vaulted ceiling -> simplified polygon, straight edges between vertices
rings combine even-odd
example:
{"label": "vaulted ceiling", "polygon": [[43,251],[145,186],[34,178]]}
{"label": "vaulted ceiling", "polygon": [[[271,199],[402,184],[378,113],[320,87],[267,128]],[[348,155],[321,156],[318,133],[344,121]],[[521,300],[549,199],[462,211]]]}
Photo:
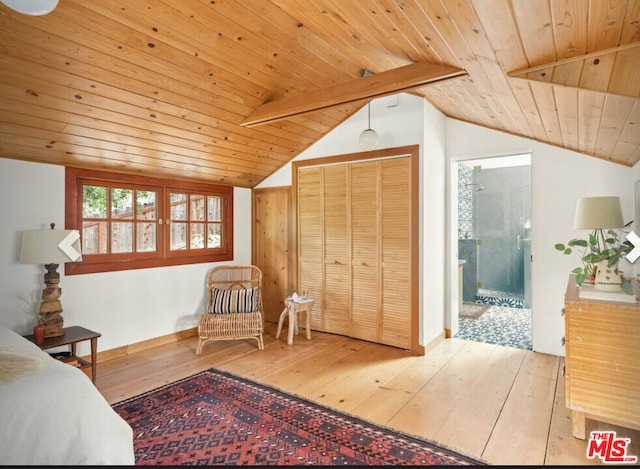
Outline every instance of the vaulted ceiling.
{"label": "vaulted ceiling", "polygon": [[[44,16],[26,16],[0,4],[0,157],[250,187],[255,186],[366,104],[369,98],[405,91],[423,97],[446,116],[631,166],[640,160],[640,0],[121,0],[60,0],[56,10]],[[365,70],[374,74],[363,78]]]}

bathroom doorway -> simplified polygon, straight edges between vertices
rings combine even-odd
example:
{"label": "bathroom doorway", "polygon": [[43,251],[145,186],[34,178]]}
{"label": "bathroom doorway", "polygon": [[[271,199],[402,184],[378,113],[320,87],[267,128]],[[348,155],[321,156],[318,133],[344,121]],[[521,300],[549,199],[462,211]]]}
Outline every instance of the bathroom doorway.
{"label": "bathroom doorway", "polygon": [[457,161],[458,189],[458,259],[463,261],[462,287],[463,307],[459,314],[459,325],[458,336],[474,340],[479,337],[483,341],[522,348],[531,348],[531,185],[530,154]]}

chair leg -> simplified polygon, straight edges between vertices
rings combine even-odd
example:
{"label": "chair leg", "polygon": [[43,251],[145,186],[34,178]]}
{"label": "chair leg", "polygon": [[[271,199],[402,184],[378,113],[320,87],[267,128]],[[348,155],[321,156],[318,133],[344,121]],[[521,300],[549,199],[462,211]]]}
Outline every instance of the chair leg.
{"label": "chair leg", "polygon": [[264,350],[264,347],[263,334],[261,333],[258,338],[258,346],[259,350]]}
{"label": "chair leg", "polygon": [[285,308],[282,312],[279,319],[277,331],[276,335],[276,339],[279,339],[280,335],[283,325],[284,320],[288,313],[288,308],[285,307]]}

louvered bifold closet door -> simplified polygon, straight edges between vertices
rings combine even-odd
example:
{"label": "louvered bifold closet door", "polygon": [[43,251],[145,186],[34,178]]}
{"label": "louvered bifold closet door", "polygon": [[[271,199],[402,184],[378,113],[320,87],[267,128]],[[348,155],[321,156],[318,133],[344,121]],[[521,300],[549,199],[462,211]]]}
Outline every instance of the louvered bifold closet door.
{"label": "louvered bifold closet door", "polygon": [[382,305],[380,342],[389,345],[411,348],[411,297],[410,293],[411,277],[411,226],[410,171],[409,158],[384,159],[381,163],[381,198],[380,205],[381,227],[381,252],[382,260],[381,279]]}
{"label": "louvered bifold closet door", "polygon": [[342,164],[323,167],[324,177],[324,304],[323,326],[325,330],[344,335],[349,335],[350,329],[350,312],[351,304],[349,238],[349,218],[348,181],[349,165]]}
{"label": "louvered bifold closet door", "polygon": [[350,181],[351,197],[351,222],[352,290],[351,337],[376,342],[380,341],[380,295],[379,254],[379,241],[380,221],[378,213],[380,182],[379,172],[380,164],[379,160],[351,165],[351,177]]}
{"label": "louvered bifold closet door", "polygon": [[410,157],[393,158],[302,168],[298,169],[298,281],[300,290],[308,290],[314,301],[311,325],[314,330],[338,334],[407,349],[411,348],[412,327],[411,318],[411,191]]}
{"label": "louvered bifold closet door", "polygon": [[315,303],[312,309],[311,325],[314,330],[322,330],[322,311],[323,277],[324,272],[323,265],[323,207],[322,168],[316,167],[306,169],[298,173],[297,198],[298,212],[297,216],[298,222],[298,288],[300,292],[307,291],[310,297],[315,299]]}

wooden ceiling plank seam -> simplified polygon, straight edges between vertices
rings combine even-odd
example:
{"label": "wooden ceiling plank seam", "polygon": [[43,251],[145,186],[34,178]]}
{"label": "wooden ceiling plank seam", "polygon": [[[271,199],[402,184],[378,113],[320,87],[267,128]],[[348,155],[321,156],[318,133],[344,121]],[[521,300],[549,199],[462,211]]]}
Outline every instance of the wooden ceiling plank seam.
{"label": "wooden ceiling plank seam", "polygon": [[425,61],[423,55],[418,53],[416,48],[406,43],[406,38],[392,25],[382,9],[372,1],[364,2],[335,2],[335,7],[349,23],[349,18],[359,18],[366,17],[371,27],[366,29],[362,29],[358,33],[362,35],[366,33],[368,39],[364,39],[368,43],[375,39],[379,42],[380,46],[387,50],[389,54],[407,63],[419,61]]}
{"label": "wooden ceiling plank seam", "polygon": [[[273,2],[254,2],[252,5],[252,10],[256,16],[263,19],[271,25],[277,25],[286,29],[293,28],[294,34],[291,34],[291,42],[305,51],[305,54],[300,54],[299,60],[306,62],[311,66],[321,69],[320,64],[308,60],[309,55],[316,57],[318,61],[325,63],[335,69],[344,73],[349,77],[358,75],[361,69],[360,65],[354,63],[352,59],[341,51],[335,48],[330,44],[326,40],[309,29],[297,19],[290,15]],[[293,53],[297,53],[296,49],[292,47],[291,49]],[[291,23],[288,27],[284,21]]]}
{"label": "wooden ceiling plank seam", "polygon": [[[118,123],[112,123],[101,121],[100,126],[105,136],[95,135],[86,135],[90,138],[103,139],[112,138],[121,143],[130,141],[132,138],[136,141],[153,143],[168,148],[176,147],[195,152],[212,151],[229,155],[246,154],[251,157],[268,158],[280,162],[291,160],[291,155],[282,154],[260,148],[253,149],[249,154],[246,145],[230,146],[226,147],[217,145],[213,141],[205,143],[184,139],[176,140],[171,136],[152,131],[145,132],[146,137],[138,136],[128,133],[131,127]],[[97,133],[96,129],[86,126],[92,121],[97,119],[86,119],[82,116],[72,115],[78,118],[69,118],[65,121],[56,122],[47,114],[38,115],[37,111],[28,109],[34,105],[16,101],[17,106],[12,106],[12,101],[5,101],[3,108],[0,112],[0,116],[6,123],[15,122],[22,119],[14,117],[20,115],[20,111],[29,112],[28,116],[34,121],[38,119],[44,122],[50,127],[54,124],[59,124],[65,127],[62,133],[68,133],[72,135],[83,135],[83,129],[91,133]],[[175,145],[177,140],[181,145]],[[7,117],[11,111],[11,118]],[[124,140],[119,140],[120,136]]]}
{"label": "wooden ceiling plank seam", "polygon": [[623,44],[640,41],[640,1],[636,0],[628,0],[627,5],[627,11],[625,17],[625,21],[623,26],[622,35],[620,43]]}
{"label": "wooden ceiling plank seam", "polygon": [[[73,96],[64,98],[64,92],[74,92],[67,88],[54,84],[49,85],[58,88],[58,94],[51,87],[45,90],[41,90],[38,96],[41,103],[45,96],[62,101],[67,106],[61,105],[59,109],[68,109],[75,108],[88,109],[83,115],[99,118],[104,115],[104,120],[115,122],[128,122],[130,126],[143,130],[147,128],[147,119],[149,115],[147,109],[121,102],[121,107],[108,105],[115,101],[106,101],[102,98],[85,92],[80,103]],[[172,135],[171,129],[179,129],[184,138],[188,138],[195,141],[199,140],[206,144],[210,141],[212,127],[209,131],[202,125],[197,125],[195,130],[183,124],[184,119],[159,112],[151,112],[154,117],[153,127],[165,129],[163,133]],[[29,85],[29,79],[19,76],[12,82],[6,80],[7,75],[6,71],[0,71],[0,76],[4,77],[3,84],[5,90],[7,85],[13,86],[18,90],[25,90],[19,86]],[[79,115],[84,113],[80,110],[75,110]],[[201,141],[197,136],[202,135]]]}
{"label": "wooden ceiling plank seam", "polygon": [[[90,95],[106,99],[113,96],[118,98],[110,101],[145,109],[149,113],[161,113],[172,116],[178,116],[201,126],[216,118],[211,114],[203,114],[196,109],[175,105],[170,101],[152,97],[125,89],[115,88],[108,83],[97,83],[80,76],[65,72],[55,73],[45,73],[51,70],[36,64],[32,63],[28,65],[31,70],[40,72],[37,76],[42,77],[40,83],[49,83],[61,88],[67,88],[67,97],[70,93],[77,97]],[[23,62],[17,58],[8,64],[4,57],[0,56],[0,65],[7,65],[3,72],[0,66],[0,76],[8,76],[11,72],[8,65]],[[231,123],[237,121],[241,115],[228,110],[225,117]],[[38,90],[38,83],[32,82],[31,89]],[[20,72],[16,71],[13,75],[21,76]],[[63,97],[62,93],[57,95]]]}
{"label": "wooden ceiling plank seam", "polygon": [[588,17],[587,52],[602,50],[620,45],[622,33],[627,6],[627,2],[590,1],[588,7]]}
{"label": "wooden ceiling plank seam", "polygon": [[596,155],[596,144],[600,122],[602,117],[602,109],[605,97],[602,93],[584,92],[580,92],[578,99],[579,108],[578,113],[580,117],[579,122],[579,151],[589,155]]}
{"label": "wooden ceiling plank seam", "polygon": [[[234,79],[228,79],[228,83],[245,82],[266,91],[271,89],[275,84],[282,80],[292,81],[290,75],[280,73],[277,69],[267,67],[268,73],[263,69],[258,68],[255,63],[248,61],[243,63],[245,67],[241,70],[251,69],[251,74],[240,74],[234,71],[239,69],[238,62],[243,56],[237,53],[237,44],[223,36],[221,40],[226,43],[221,47],[214,48],[210,45],[203,44],[198,48],[199,44],[188,47],[184,37],[191,37],[186,34],[179,39],[168,33],[173,29],[166,25],[164,37],[171,37],[172,41],[157,41],[162,34],[159,28],[154,32],[151,27],[146,28],[142,21],[143,15],[121,15],[112,11],[112,3],[98,2],[77,2],[77,3],[109,20],[109,25],[113,22],[112,17],[118,15],[119,24],[125,25],[134,35],[123,41],[117,52],[124,52],[124,46],[127,46],[141,56],[148,56],[153,57],[154,63],[165,60],[165,55],[173,58],[166,63],[182,73],[191,72],[200,64],[198,75],[201,80],[213,73],[217,77],[228,75],[233,75]],[[109,38],[113,37],[114,31],[99,23],[92,23],[95,32]],[[126,7],[135,9],[138,2],[127,2]],[[135,46],[129,46],[132,40],[136,42]],[[179,18],[172,18],[172,22],[177,22]],[[161,25],[162,21],[154,21]],[[299,86],[304,81],[298,81]],[[160,5],[156,1],[153,5]],[[78,20],[82,21],[82,15]],[[215,50],[215,62],[213,55]]]}
{"label": "wooden ceiling plank seam", "polygon": [[[358,44],[361,55],[366,57],[368,51],[374,49],[377,54],[385,57],[396,67],[404,65],[411,62],[411,58],[406,53],[396,42],[390,39],[384,28],[378,27],[377,19],[371,22],[372,17],[369,2],[339,2],[323,0],[306,0],[322,6],[326,18],[334,25],[340,25],[347,34],[346,37]],[[357,27],[362,18],[368,19],[366,29]]]}
{"label": "wooden ceiling plank seam", "polygon": [[503,127],[513,131],[517,131],[529,137],[533,135],[526,118],[511,90],[510,85],[504,70],[500,65],[494,49],[486,31],[476,12],[472,0],[447,0],[446,6],[451,15],[455,17],[458,31],[484,71],[485,75],[494,79],[489,80],[490,87],[483,91],[500,97],[494,101],[493,107],[495,112],[502,117]]}
{"label": "wooden ceiling plank seam", "polygon": [[562,86],[578,87],[583,69],[584,61],[574,61],[563,65],[554,67],[551,76],[551,82]]}
{"label": "wooden ceiling plank seam", "polygon": [[[222,170],[217,170],[209,166],[203,166],[192,164],[184,164],[177,161],[146,157],[138,155],[132,155],[126,154],[127,159],[123,161],[121,153],[108,151],[95,148],[78,147],[77,151],[71,151],[62,149],[53,151],[63,156],[67,165],[74,166],[78,163],[86,160],[88,165],[94,169],[99,169],[110,161],[114,161],[117,166],[119,162],[121,167],[125,165],[137,165],[143,167],[153,167],[155,171],[167,170],[178,171],[185,173],[192,173],[196,172],[220,178],[220,174]],[[11,154],[20,155],[20,148],[28,148],[31,155],[33,151],[39,151],[44,150],[38,145],[29,145],[29,141],[24,141],[18,145],[12,145],[5,143],[0,144],[5,148],[9,147]],[[260,175],[245,171],[237,171],[228,169],[224,169],[224,177],[231,175],[239,181],[243,179],[252,181]],[[91,160],[100,159],[100,165],[98,168]],[[157,164],[150,162],[156,160]]]}
{"label": "wooden ceiling plank seam", "polygon": [[511,0],[513,14],[522,39],[522,43],[529,66],[540,63],[546,63],[558,60],[553,30],[553,22],[551,14],[550,0]]}
{"label": "wooden ceiling plank seam", "polygon": [[607,92],[618,95],[627,96],[634,98],[640,98],[640,47],[636,47],[631,49],[621,50],[616,54],[614,63]]}
{"label": "wooden ceiling plank seam", "polygon": [[457,63],[459,64],[460,68],[466,68],[469,64],[469,60],[473,55],[467,43],[463,38],[458,27],[448,11],[441,1],[435,2],[428,0],[413,0],[417,3],[424,15],[432,21],[435,29],[439,32],[448,48],[452,51]]}
{"label": "wooden ceiling plank seam", "polygon": [[[119,124],[127,125],[126,119],[118,119],[119,116],[123,116],[121,114],[111,113],[116,115],[107,121],[109,122]],[[207,154],[208,154],[216,150],[215,146],[212,144],[205,144],[210,146],[203,148],[207,148]],[[258,157],[253,153],[245,153],[246,157],[249,161],[252,159]],[[234,150],[234,158],[242,159],[243,154]],[[100,119],[100,116],[93,115],[92,118],[95,119]],[[270,153],[268,157],[273,158],[272,153]],[[43,96],[39,96],[39,98],[48,99]],[[4,88],[4,86],[0,84],[0,89]],[[48,98],[49,101],[56,98]],[[156,130],[156,136],[158,133]],[[83,121],[82,117],[80,120]],[[131,124],[128,125],[131,126]]]}
{"label": "wooden ceiling plank seam", "polygon": [[568,58],[586,54],[587,52],[587,31],[588,3],[583,0],[552,0],[550,2],[553,21],[553,28],[557,53],[559,58]]}
{"label": "wooden ceiling plank seam", "polygon": [[[52,142],[45,147],[62,152],[66,155],[92,155],[102,160],[107,157],[117,160],[126,155],[129,161],[143,161],[147,166],[155,168],[162,166],[176,169],[180,167],[201,168],[213,171],[223,171],[230,174],[237,174],[266,175],[274,171],[277,167],[265,167],[254,162],[246,166],[221,162],[219,158],[200,159],[196,158],[189,158],[178,155],[169,154],[158,152],[132,152],[125,148],[112,148],[108,145],[98,146],[90,146],[79,140],[72,142]],[[41,137],[34,133],[32,135],[9,133],[11,129],[4,129],[0,133],[3,137],[3,141],[5,145],[13,144],[15,148],[35,148],[42,149]]]}
{"label": "wooden ceiling plank seam", "polygon": [[[45,130],[33,129],[29,132],[14,130],[14,126],[4,125],[0,135],[4,136],[3,141],[8,144],[15,141],[15,145],[24,145],[26,141],[39,140],[38,148],[49,148],[64,149],[66,153],[72,154],[80,151],[71,149],[94,148],[103,151],[108,151],[113,154],[128,155],[146,158],[150,161],[154,159],[161,161],[178,161],[182,164],[205,166],[222,170],[237,171],[237,172],[253,170],[263,174],[269,174],[283,164],[275,160],[273,164],[265,164],[256,159],[248,160],[244,165],[242,160],[235,158],[228,158],[217,155],[207,155],[207,157],[195,157],[172,153],[166,150],[160,150],[119,145],[108,141],[98,141],[92,139],[88,142],[79,137],[65,141],[49,137]],[[41,141],[45,141],[44,146]]]}
{"label": "wooden ceiling plank seam", "polygon": [[[81,63],[100,71],[93,76],[102,78],[102,70],[109,64],[103,59],[96,58],[96,54],[104,53],[104,51],[92,48],[88,48],[83,45],[76,45],[64,37],[57,37],[56,40],[51,40],[51,33],[42,32],[44,39],[39,46],[41,50],[37,57],[43,55],[42,49],[47,50],[53,54],[62,54],[65,49],[61,50],[60,44],[68,45],[67,51],[73,48],[73,59],[68,58],[64,63],[68,73],[78,74],[74,69],[74,64]],[[137,63],[129,62],[110,56],[113,61],[112,65],[123,74],[127,73],[133,75],[138,79],[145,79],[140,83],[147,83],[154,88],[148,94],[152,95],[164,87],[171,90],[175,94],[177,90],[182,90],[181,96],[187,99],[190,93],[205,87],[175,79],[172,83],[166,75],[163,83],[153,81],[161,70],[154,70],[152,74],[150,68],[144,68]],[[240,104],[244,104],[247,99],[254,99],[248,95],[243,99],[239,94],[225,93],[218,85],[218,90],[232,101],[236,101]],[[11,36],[20,38],[25,41],[30,40],[23,37],[19,30],[14,30]],[[172,65],[169,69],[175,74],[177,69]],[[32,36],[39,30],[30,30]],[[98,43],[103,44],[107,41],[101,39]]]}
{"label": "wooden ceiling plank seam", "polygon": [[[278,83],[287,83],[299,90],[305,90],[305,83],[323,83],[329,76],[342,75],[345,71],[335,69],[335,66],[323,61],[324,69],[319,69],[304,61],[298,59],[297,54],[273,53],[282,42],[278,38],[283,35],[282,26],[278,28],[262,20],[256,28],[249,25],[254,15],[241,4],[234,2],[236,17],[242,18],[242,25],[220,11],[220,3],[203,5],[197,2],[168,3],[164,2],[165,8],[172,9],[172,13],[162,15],[172,20],[162,28],[158,28],[155,34],[162,34],[180,49],[188,53],[187,46],[177,45],[182,42],[181,37],[187,36],[196,42],[193,46],[198,56],[208,60],[212,45],[202,41],[206,33],[194,34],[194,22],[198,24],[198,29],[205,29],[205,23],[199,19],[206,16],[207,24],[215,24],[218,34],[211,38],[217,41],[225,41],[228,46],[218,49],[225,53],[229,51],[228,56],[231,61],[241,62],[248,68],[256,68],[271,77],[272,84],[269,88],[271,92]],[[161,3],[156,0],[140,0],[140,6],[135,2],[136,8],[140,8],[141,13],[152,11],[155,6]],[[171,34],[175,27],[174,21],[186,19],[184,26],[177,29],[184,34],[179,37]],[[259,29],[270,38],[266,42],[254,33],[253,29]],[[161,24],[156,14],[152,19],[154,23]],[[250,51],[252,58],[247,57],[246,50]],[[322,72],[331,66],[330,71]],[[132,2],[125,2],[132,6]]]}
{"label": "wooden ceiling plank seam", "polygon": [[640,149],[640,132],[637,130],[640,123],[640,100],[636,100],[633,105],[625,125],[622,130],[620,137],[612,153],[612,159],[619,161],[624,161],[629,166],[633,166],[636,161],[635,157]]}
{"label": "wooden ceiling plank seam", "polygon": [[[443,34],[447,43],[457,51],[459,61],[464,64],[466,72],[471,76],[479,94],[483,96],[490,95],[492,91],[498,91],[499,87],[494,86],[495,73],[488,74],[485,64],[480,61],[480,57],[475,56],[470,45],[471,40],[465,37],[460,26],[453,20],[453,15],[444,4],[436,4],[423,0],[415,0],[419,1],[426,14],[439,20],[440,31],[444,30]],[[490,110],[489,118],[493,119],[497,116],[502,116],[508,119],[513,117],[507,113],[501,112],[504,108],[498,98],[493,106],[486,107]],[[515,130],[515,124],[496,120],[492,122],[500,122],[497,128]],[[504,76],[503,72],[497,65],[497,61],[491,64],[498,76]],[[470,30],[476,35],[472,26]],[[462,24],[470,24],[468,20]],[[511,103],[515,102],[511,99]]]}
{"label": "wooden ceiling plank seam", "polygon": [[443,64],[444,62],[442,58],[433,48],[408,17],[405,13],[403,6],[396,4],[394,0],[374,0],[373,3],[383,15],[397,34],[400,34],[406,44],[406,48],[415,52],[407,54],[413,62],[422,61],[433,63]]}
{"label": "wooden ceiling plank seam", "polygon": [[[207,3],[206,7],[225,18],[218,24],[233,23],[244,29],[243,39],[247,33],[261,46],[266,41],[253,32],[256,31],[270,39],[265,46],[265,54],[272,55],[276,49],[276,56],[281,61],[283,57],[291,63],[284,66],[287,71],[301,77],[307,82],[314,83],[319,86],[329,80],[328,85],[343,79],[352,78],[360,73],[359,67],[354,66],[347,57],[339,53],[324,41],[320,42],[318,36],[314,35],[299,22],[278,8],[273,8],[273,4],[265,2],[261,3],[255,2],[248,9],[246,2],[231,0],[224,2]],[[293,38],[303,31],[308,32],[304,36],[305,41],[313,40],[315,49],[310,49],[305,42],[298,42]],[[332,52],[333,60],[328,60],[324,57],[328,52]],[[237,23],[238,15],[242,20],[242,24]],[[272,18],[276,13],[280,13],[277,18]],[[306,69],[307,73],[301,74],[302,70]]]}
{"label": "wooden ceiling plank seam", "polygon": [[[174,55],[170,59],[158,57],[158,54],[149,53],[151,49],[147,43],[137,42],[144,47],[135,48],[128,45],[126,39],[119,40],[114,38],[116,28],[107,26],[107,21],[94,21],[88,26],[86,19],[89,14],[75,15],[69,13],[65,16],[55,18],[55,26],[63,28],[67,31],[74,31],[74,36],[69,33],[63,36],[56,36],[55,42],[52,37],[56,28],[42,30],[45,40],[39,45],[43,48],[55,47],[57,43],[70,43],[67,53],[76,59],[83,50],[90,50],[103,55],[91,63],[95,66],[105,66],[105,56],[112,60],[118,59],[125,70],[131,66],[136,70],[142,70],[149,75],[161,73],[180,82],[189,83],[192,87],[196,86],[206,89],[211,89],[212,85],[211,72],[211,65],[198,57],[189,57],[189,62],[186,67],[178,67],[184,53],[179,53],[180,61]],[[247,80],[246,77],[233,73],[228,68],[218,68],[215,75],[217,82],[222,81],[238,95],[246,95],[249,99],[260,93],[264,93],[267,89]],[[259,90],[251,93],[241,92],[243,82]],[[39,27],[48,28],[48,23],[37,23]],[[197,68],[201,70],[198,72],[192,71]],[[169,53],[169,48],[164,50]]]}
{"label": "wooden ceiling plank seam", "polygon": [[[486,120],[486,110],[474,99],[465,99],[467,112],[463,113],[462,110],[457,109],[450,103],[455,103],[459,101],[461,97],[467,98],[468,94],[458,86],[454,86],[450,81],[443,81],[431,86],[424,90],[425,94],[430,102],[446,116],[456,118],[460,120],[464,120],[464,115],[468,116],[475,121]],[[452,112],[447,110],[454,110]]]}
{"label": "wooden ceiling plank seam", "polygon": [[565,86],[554,86],[552,89],[558,113],[562,117],[559,121],[561,133],[561,140],[564,147],[576,150],[579,148],[578,121],[578,89]]}
{"label": "wooden ceiling plank seam", "polygon": [[540,142],[546,142],[548,138],[546,131],[540,116],[535,99],[528,81],[524,80],[510,79],[510,87],[512,90],[516,99],[524,111],[524,115],[528,122],[532,133],[532,138]]}
{"label": "wooden ceiling plank seam", "polygon": [[615,54],[605,54],[594,59],[585,59],[583,62],[583,73],[577,86],[581,88],[603,92],[607,92],[608,85],[613,69],[615,58]]}
{"label": "wooden ceiling plank seam", "polygon": [[562,134],[560,128],[555,100],[552,87],[542,83],[531,81],[529,83],[536,102],[536,107],[538,108],[549,142],[553,142],[556,146],[562,146]]}
{"label": "wooden ceiling plank seam", "polygon": [[[145,176],[149,174],[148,167],[143,164],[137,163],[123,163],[119,160],[105,159],[98,168],[92,162],[96,157],[81,155],[73,160],[69,160],[65,154],[60,158],[50,158],[49,155],[38,155],[37,159],[30,155],[19,155],[10,159],[14,159],[60,165],[67,167],[72,167],[91,170],[97,170]],[[156,168],[153,173],[153,177],[160,177],[211,184],[217,184],[234,187],[253,188],[255,185],[253,177],[245,178],[235,177],[231,178],[217,173],[202,172],[197,168],[164,168]]]}
{"label": "wooden ceiling plank seam", "polygon": [[376,72],[399,66],[398,61],[387,54],[379,53],[369,45],[361,45],[359,40],[357,44],[350,32],[342,23],[331,20],[321,6],[307,0],[270,0],[291,16],[301,22],[311,31],[319,36],[323,37],[337,50],[342,51],[347,56],[360,58],[357,62],[362,63],[363,68]]}
{"label": "wooden ceiling plank seam", "polygon": [[[631,112],[636,101],[631,98],[608,94],[605,98],[600,129],[596,145],[596,153],[600,155],[611,155],[620,137],[623,127],[619,123],[626,122]],[[611,156],[606,159],[611,160]]]}
{"label": "wooden ceiling plank seam", "polygon": [[427,46],[439,58],[438,63],[447,64],[461,68],[463,68],[457,56],[446,42],[440,32],[431,19],[420,6],[414,1],[403,3],[396,2],[393,0],[388,0],[396,5],[406,19],[407,22],[412,25],[415,30]]}
{"label": "wooden ceiling plank seam", "polygon": [[[511,0],[497,0],[494,2],[488,2],[481,0],[472,0],[471,4],[493,50],[497,61],[503,71],[525,68],[529,65],[524,47],[522,38],[518,30]],[[496,9],[509,12],[509,14],[496,14]]]}
{"label": "wooden ceiling plank seam", "polygon": [[282,162],[276,161],[270,163],[271,159],[264,157],[242,158],[242,154],[238,155],[229,155],[219,151],[212,159],[212,154],[202,152],[196,153],[186,151],[182,148],[172,148],[165,145],[159,148],[141,142],[137,144],[125,142],[93,138],[78,134],[69,135],[69,139],[63,139],[50,135],[51,131],[33,127],[27,128],[11,123],[5,123],[0,133],[7,135],[13,135],[17,137],[33,138],[37,137],[48,142],[48,146],[56,144],[75,145],[82,147],[91,147],[91,142],[103,149],[109,149],[114,152],[121,152],[127,154],[143,155],[152,158],[159,158],[180,159],[184,162],[192,161],[194,165],[202,162],[210,162],[223,164],[229,168],[236,167],[240,169],[250,168],[262,171],[272,171]]}
{"label": "wooden ceiling plank seam", "polygon": [[[231,132],[237,129],[232,122],[228,125],[224,125],[224,121],[219,121],[218,128],[222,131]],[[263,134],[259,132],[249,138],[249,135],[244,143],[251,146],[251,142],[260,141],[260,136]],[[84,88],[85,93],[95,94],[97,87],[90,83],[88,83]],[[200,120],[194,120],[198,125],[202,125],[212,120],[214,116],[202,116]],[[130,104],[134,102],[135,95],[130,95],[120,99],[126,104]],[[182,111],[182,108],[176,108],[172,111],[166,111],[166,115],[173,115]],[[58,76],[56,74],[46,73],[42,72],[39,76],[49,78]],[[138,107],[149,110],[149,106],[145,103],[139,103]],[[57,95],[63,98],[68,98],[68,94],[65,89],[63,96]],[[216,129],[209,129],[206,134],[208,136]],[[299,135],[299,130],[298,133],[290,135],[290,139],[293,141],[295,135]],[[158,106],[162,104],[162,101],[157,100],[156,105]],[[30,65],[31,68],[37,69],[38,65]],[[7,66],[4,70],[9,73],[10,67]],[[22,80],[22,76],[16,76],[16,80]],[[1,64],[4,58],[0,55],[0,62]],[[64,87],[64,83],[59,83],[60,86]],[[38,89],[38,88],[35,84],[33,88]],[[0,69],[0,75],[2,75],[2,71]],[[144,97],[142,98],[146,100],[148,98]],[[192,113],[192,116],[197,115]],[[64,75],[68,75],[65,72]],[[72,77],[76,77],[73,74]],[[102,96],[106,96],[103,93]]]}

